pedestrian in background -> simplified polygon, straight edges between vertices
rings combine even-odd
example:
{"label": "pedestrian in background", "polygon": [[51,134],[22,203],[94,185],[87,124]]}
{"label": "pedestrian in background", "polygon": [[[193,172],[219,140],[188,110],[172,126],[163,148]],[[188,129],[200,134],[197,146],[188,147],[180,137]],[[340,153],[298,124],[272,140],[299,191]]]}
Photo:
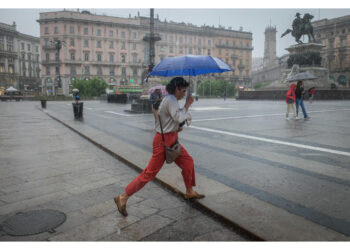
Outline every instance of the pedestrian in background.
{"label": "pedestrian in background", "polygon": [[159,106],[162,100],[162,95],[161,90],[162,89],[158,88],[150,95],[150,100],[152,104],[152,111],[154,115],[155,121],[158,119],[158,112]]}
{"label": "pedestrian in background", "polygon": [[287,104],[287,106],[286,119],[289,120],[288,116],[289,116],[290,109],[292,109],[294,114],[294,119],[297,119],[297,117],[295,103],[296,99],[295,92],[296,85],[295,84],[291,84],[289,89],[286,94],[286,98],[285,100]]}
{"label": "pedestrian in background", "polygon": [[304,116],[304,119],[307,120],[310,118],[307,114],[304,104],[303,100],[304,98],[305,91],[303,87],[303,83],[302,81],[298,81],[297,84],[295,91],[296,99],[296,113],[298,117],[299,106],[301,106],[302,111]]}
{"label": "pedestrian in background", "polygon": [[314,95],[315,89],[315,87],[312,87],[308,89],[309,101],[311,103],[312,103]]}
{"label": "pedestrian in background", "polygon": [[[178,125],[182,123],[189,117],[188,109],[193,102],[193,97],[189,95],[186,99],[185,106],[181,109],[178,101],[182,99],[186,94],[186,90],[189,84],[183,77],[174,77],[166,87],[168,94],[162,101],[159,108],[159,119],[156,120],[156,133],[153,140],[153,154],[146,168],[142,171],[140,175],[134,179],[131,183],[126,186],[124,194],[116,196],[114,199],[119,211],[122,215],[127,216],[126,205],[128,199],[156,176],[163,165],[165,160],[165,151],[164,144],[168,147],[170,147],[178,141],[178,132],[183,129]],[[200,194],[199,194],[192,189],[196,186],[195,177],[194,163],[193,159],[182,145],[180,145],[181,151],[179,156],[175,159],[175,163],[182,169],[182,174],[186,189],[185,199],[202,198],[205,196]],[[162,137],[162,132],[164,135],[164,143]]]}

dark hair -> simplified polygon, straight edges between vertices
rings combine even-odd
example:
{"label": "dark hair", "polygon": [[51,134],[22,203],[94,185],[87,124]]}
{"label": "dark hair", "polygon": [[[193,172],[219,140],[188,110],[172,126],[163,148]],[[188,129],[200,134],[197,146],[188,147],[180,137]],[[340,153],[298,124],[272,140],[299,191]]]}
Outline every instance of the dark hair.
{"label": "dark hair", "polygon": [[297,82],[297,88],[301,88],[300,87],[303,82],[300,80]]}
{"label": "dark hair", "polygon": [[169,94],[174,94],[176,90],[177,86],[179,88],[185,88],[189,86],[189,84],[184,78],[180,77],[175,77],[167,84],[166,89]]}

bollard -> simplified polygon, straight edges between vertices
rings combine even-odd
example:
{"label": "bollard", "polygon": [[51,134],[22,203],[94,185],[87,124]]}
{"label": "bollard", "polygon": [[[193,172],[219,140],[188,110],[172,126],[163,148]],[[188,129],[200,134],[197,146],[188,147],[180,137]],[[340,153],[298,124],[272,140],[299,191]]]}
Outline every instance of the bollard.
{"label": "bollard", "polygon": [[83,103],[81,102],[79,103],[72,103],[73,107],[74,118],[77,119],[82,119],[83,117]]}
{"label": "bollard", "polygon": [[41,106],[42,108],[46,108],[46,100],[41,100]]}

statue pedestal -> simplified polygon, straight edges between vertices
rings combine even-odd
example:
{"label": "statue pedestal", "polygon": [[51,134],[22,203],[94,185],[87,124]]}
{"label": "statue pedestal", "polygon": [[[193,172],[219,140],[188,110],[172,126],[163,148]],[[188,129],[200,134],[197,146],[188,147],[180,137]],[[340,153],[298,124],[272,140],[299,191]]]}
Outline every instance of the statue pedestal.
{"label": "statue pedestal", "polygon": [[290,52],[289,58],[287,62],[288,68],[284,70],[281,78],[281,83],[289,86],[288,78],[295,74],[308,71],[314,75],[319,78],[313,80],[303,80],[305,90],[312,87],[327,89],[331,89],[331,84],[335,84],[329,80],[329,71],[322,66],[322,62],[321,51],[324,45],[315,43],[307,43],[305,44],[299,44],[293,45],[285,49]]}

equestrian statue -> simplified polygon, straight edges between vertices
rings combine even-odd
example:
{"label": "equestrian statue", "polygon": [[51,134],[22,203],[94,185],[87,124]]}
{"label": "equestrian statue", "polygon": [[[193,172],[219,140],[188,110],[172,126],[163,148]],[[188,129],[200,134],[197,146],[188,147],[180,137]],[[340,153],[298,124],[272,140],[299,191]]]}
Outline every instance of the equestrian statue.
{"label": "equestrian statue", "polygon": [[294,37],[295,37],[296,42],[300,44],[303,43],[300,39],[303,35],[308,35],[308,38],[309,42],[314,42],[315,40],[313,32],[313,28],[311,24],[311,20],[312,20],[314,16],[308,13],[304,14],[303,18],[300,17],[300,13],[296,13],[296,17],[293,22],[292,25],[292,31],[291,29],[287,29],[281,36],[282,37],[289,33]]}

